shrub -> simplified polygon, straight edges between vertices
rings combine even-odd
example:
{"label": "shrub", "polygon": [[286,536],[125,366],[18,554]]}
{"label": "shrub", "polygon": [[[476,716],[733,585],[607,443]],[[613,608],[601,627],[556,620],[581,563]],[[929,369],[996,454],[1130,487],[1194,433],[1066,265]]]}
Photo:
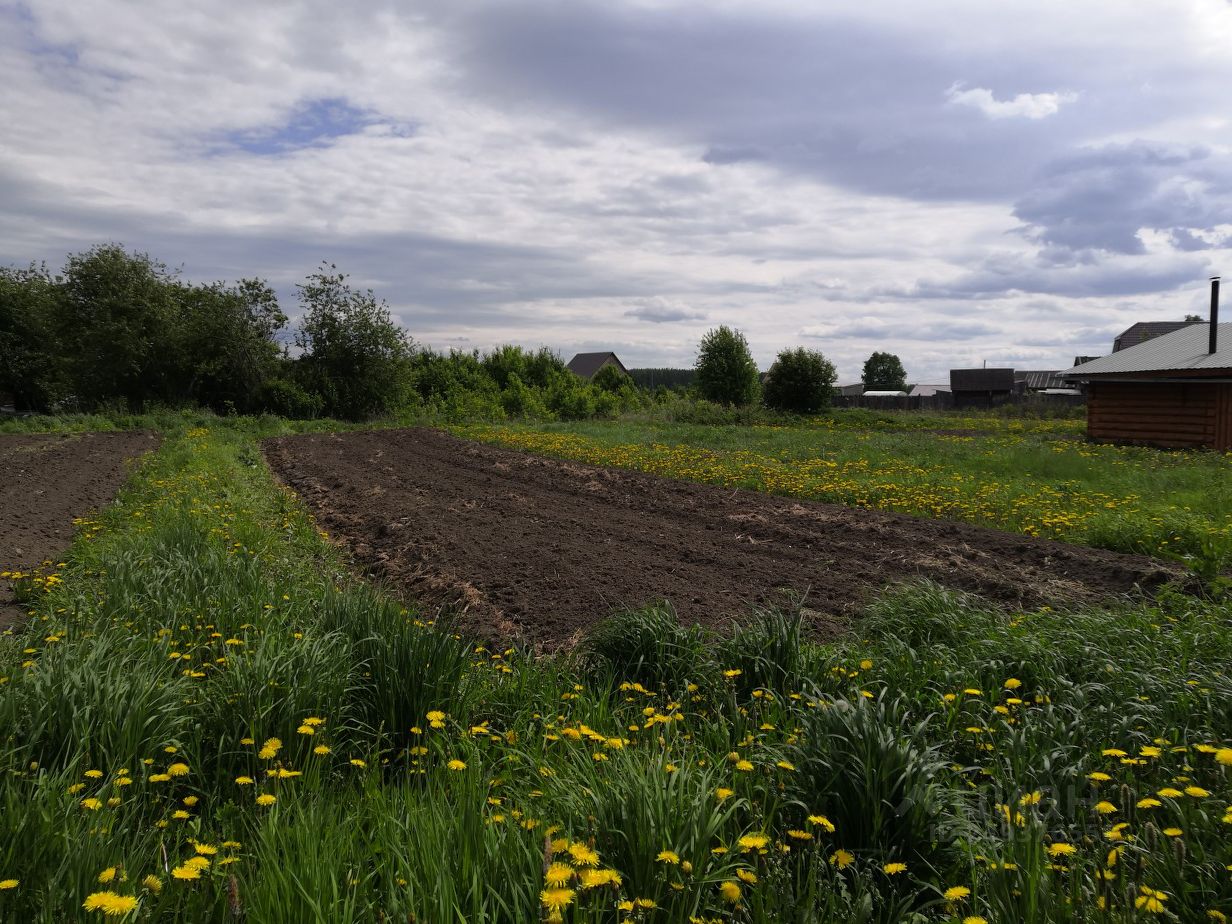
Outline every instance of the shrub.
{"label": "shrub", "polygon": [[764,403],[771,408],[798,413],[816,413],[829,405],[837,375],[834,365],[819,352],[802,348],[782,350],[768,372],[764,388]]}

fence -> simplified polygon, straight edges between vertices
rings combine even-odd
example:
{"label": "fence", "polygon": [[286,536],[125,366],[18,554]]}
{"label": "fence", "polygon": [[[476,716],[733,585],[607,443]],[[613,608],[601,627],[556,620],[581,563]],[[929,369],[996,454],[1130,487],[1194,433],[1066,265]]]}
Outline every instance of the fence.
{"label": "fence", "polygon": [[1030,408],[1042,410],[1085,406],[1086,395],[989,395],[985,393],[955,394],[947,391],[925,396],[877,397],[861,396],[837,396],[832,401],[832,406],[839,408],[861,408],[875,410],[896,410],[921,411],[948,410],[958,408],[986,408],[1006,406]]}

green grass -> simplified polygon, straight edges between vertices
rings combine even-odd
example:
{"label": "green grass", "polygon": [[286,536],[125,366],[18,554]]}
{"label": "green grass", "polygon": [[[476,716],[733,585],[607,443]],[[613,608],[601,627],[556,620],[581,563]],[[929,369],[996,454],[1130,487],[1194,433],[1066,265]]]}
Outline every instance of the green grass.
{"label": "green grass", "polygon": [[[83,905],[103,891],[140,903],[124,920],[199,921],[540,921],[559,898],[564,921],[902,922],[1207,920],[1207,911],[1232,912],[1232,745],[1232,605],[1177,595],[1108,611],[1010,613],[927,584],[903,590],[872,605],[851,636],[823,646],[802,640],[799,613],[756,613],[730,638],[680,628],[667,610],[615,614],[573,654],[541,659],[477,646],[446,618],[418,612],[357,580],[300,507],[259,462],[255,437],[282,428],[277,422],[183,420],[99,519],[86,523],[24,631],[0,640],[0,871],[0,921],[101,920]],[[549,892],[557,873],[571,894]]]}

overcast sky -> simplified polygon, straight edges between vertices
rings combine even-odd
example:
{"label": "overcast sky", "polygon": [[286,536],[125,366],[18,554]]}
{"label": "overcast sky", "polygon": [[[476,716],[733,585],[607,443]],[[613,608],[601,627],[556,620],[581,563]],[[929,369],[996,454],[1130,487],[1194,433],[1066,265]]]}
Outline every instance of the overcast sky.
{"label": "overcast sky", "polygon": [[899,353],[913,382],[946,382],[949,367],[983,364],[1065,369],[1075,355],[1108,353],[1114,335],[1132,322],[1207,313],[1207,275],[1232,268],[1232,12],[1227,0],[876,3],[684,2],[230,2],[163,4],[93,0],[0,3],[0,264],[63,263],[66,254],[111,240],[148,252],[197,281],[264,276],[295,315],[294,285],[326,258],[383,297],[417,342],[443,348],[546,344],[563,353],[614,348],[628,366],[692,365],[699,336],[720,323],[743,329],[763,369],[786,346],[820,348],[852,382],[874,348]]}

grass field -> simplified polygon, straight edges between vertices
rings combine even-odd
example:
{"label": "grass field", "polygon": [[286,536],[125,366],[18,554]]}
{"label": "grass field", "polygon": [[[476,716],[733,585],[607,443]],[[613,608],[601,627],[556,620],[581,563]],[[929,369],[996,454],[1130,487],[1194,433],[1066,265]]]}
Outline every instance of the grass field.
{"label": "grass field", "polygon": [[[482,647],[351,577],[340,555],[263,466],[255,440],[286,428],[278,422],[169,418],[164,443],[110,508],[80,529],[24,634],[0,638],[0,920],[27,922],[90,920],[412,921],[1070,922],[1222,920],[1232,913],[1232,605],[1176,593],[1106,611],[1009,613],[930,585],[903,589],[873,605],[850,636],[824,647],[802,640],[799,613],[753,613],[733,637],[713,638],[655,610],[613,616],[571,654],[544,659]],[[954,476],[952,503],[984,503],[964,515],[1007,527],[1044,526],[1042,513],[1013,505],[1048,483],[1093,512],[1064,535],[1095,542],[1094,525],[1111,516],[1123,530],[1183,543],[1228,532],[1227,459],[1096,448],[1003,432],[973,440],[833,428],[699,429],[623,424],[474,430],[486,438],[687,477],[883,506],[923,497],[942,472]],[[1182,529],[1158,530],[1172,502],[1187,505]],[[1090,506],[1089,493],[1107,497],[1116,507]]]}

